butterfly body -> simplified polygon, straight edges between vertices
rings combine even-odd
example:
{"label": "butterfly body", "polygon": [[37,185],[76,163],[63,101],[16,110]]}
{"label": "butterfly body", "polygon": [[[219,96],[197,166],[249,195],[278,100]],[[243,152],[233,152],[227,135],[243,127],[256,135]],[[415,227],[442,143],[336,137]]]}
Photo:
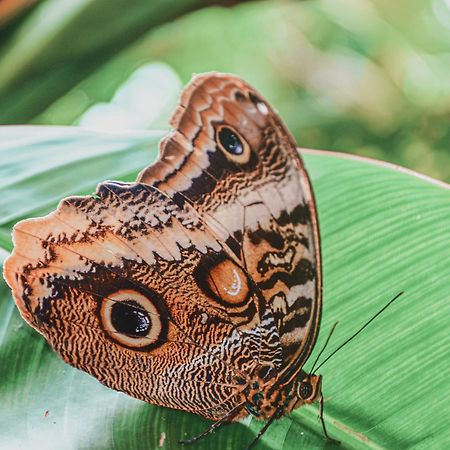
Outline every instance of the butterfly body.
{"label": "butterfly body", "polygon": [[153,404],[194,412],[210,419],[239,418],[249,413],[262,419],[290,412],[294,408],[317,399],[321,386],[320,376],[310,375],[301,370],[316,341],[321,313],[321,272],[318,224],[311,186],[293,140],[278,116],[256,91],[237,77],[213,73],[196,77],[185,90],[171,122],[175,130],[161,142],[158,161],[142,171],[135,183],[103,182],[93,196],[64,198],[56,211],[46,217],[19,222],[14,231],[15,251],[5,264],[5,276],[14,293],[14,298],[23,318],[39,331],[68,363],[87,372],[106,385]]}
{"label": "butterfly body", "polygon": [[281,385],[275,371],[270,366],[262,366],[247,385],[244,391],[244,402],[246,411],[258,419],[262,420],[269,419],[275,415],[280,411],[280,416],[290,413],[294,409],[306,404],[314,402],[320,394],[321,390],[321,376],[310,375],[302,371],[296,379],[287,385]]}

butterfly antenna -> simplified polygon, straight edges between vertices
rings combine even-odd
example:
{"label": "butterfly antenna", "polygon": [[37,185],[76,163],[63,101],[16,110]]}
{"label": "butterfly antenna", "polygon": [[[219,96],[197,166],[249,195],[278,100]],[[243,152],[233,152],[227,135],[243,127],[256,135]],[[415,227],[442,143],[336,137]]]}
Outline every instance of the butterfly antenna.
{"label": "butterfly antenna", "polygon": [[326,348],[331,338],[332,334],[333,334],[338,323],[337,320],[333,325],[323,346],[313,364],[309,374],[312,375],[310,374],[314,373],[314,368],[320,358],[322,354]]}
{"label": "butterfly antenna", "polygon": [[391,305],[395,301],[405,292],[401,291],[382,308],[371,318],[357,331],[345,341],[336,349],[323,361],[320,364],[316,369],[317,371],[321,367],[334,355],[352,340],[360,333],[373,321]]}

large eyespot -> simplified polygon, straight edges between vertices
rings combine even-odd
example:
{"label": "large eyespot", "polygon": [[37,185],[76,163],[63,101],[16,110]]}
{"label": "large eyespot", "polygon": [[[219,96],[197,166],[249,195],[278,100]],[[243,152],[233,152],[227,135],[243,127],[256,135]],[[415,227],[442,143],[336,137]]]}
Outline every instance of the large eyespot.
{"label": "large eyespot", "polygon": [[162,333],[162,321],[158,310],[152,300],[138,291],[127,289],[122,289],[107,296],[102,303],[100,310],[100,315],[102,322],[104,328],[109,337],[119,344],[129,348],[141,350],[146,350],[155,346]]}
{"label": "large eyespot", "polygon": [[246,164],[250,160],[251,152],[249,144],[247,142],[236,130],[229,126],[225,125],[220,125],[216,131],[216,141],[219,147],[225,154],[227,158],[238,164]]}

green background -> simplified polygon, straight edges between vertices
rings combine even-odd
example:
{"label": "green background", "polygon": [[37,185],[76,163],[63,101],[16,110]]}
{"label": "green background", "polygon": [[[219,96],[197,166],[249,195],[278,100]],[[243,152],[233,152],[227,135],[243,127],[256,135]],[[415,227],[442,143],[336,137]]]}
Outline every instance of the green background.
{"label": "green background", "polygon": [[[352,152],[400,164],[446,181],[450,180],[449,126],[450,102],[450,7],[448,0],[356,0],[262,1],[248,2],[186,0],[73,0],[66,2],[47,0],[33,2],[31,7],[14,12],[0,20],[0,123],[74,124],[94,104],[111,102],[117,89],[140,67],[148,63],[163,62],[168,64],[184,84],[196,73],[213,70],[236,73],[258,88],[280,112],[302,147]],[[169,105],[158,125],[165,125],[171,107]],[[168,102],[175,105],[177,88],[174,95],[167,93]],[[148,109],[155,108],[150,99]]]}

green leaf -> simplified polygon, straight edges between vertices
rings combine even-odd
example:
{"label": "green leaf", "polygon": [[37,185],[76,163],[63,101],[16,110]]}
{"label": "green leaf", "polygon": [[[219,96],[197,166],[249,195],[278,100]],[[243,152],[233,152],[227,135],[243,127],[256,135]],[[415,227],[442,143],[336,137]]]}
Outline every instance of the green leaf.
{"label": "green leaf", "polygon": [[0,50],[0,96],[2,103],[0,114],[0,123],[21,123],[28,121],[115,55],[122,49],[127,47],[143,34],[164,23],[169,22],[186,13],[216,3],[208,0],[152,0],[134,0],[132,8],[127,0],[73,0],[66,2],[55,0],[47,0],[41,2],[16,29],[14,34]]}
{"label": "green leaf", "polygon": [[[320,221],[324,267],[324,309],[320,336],[312,359],[322,345],[333,322],[340,321],[328,350],[328,354],[355,331],[400,290],[406,293],[359,336],[321,368],[325,399],[325,418],[330,434],[342,442],[341,448],[448,448],[450,441],[448,418],[450,414],[450,392],[448,388],[449,328],[450,202],[449,186],[392,166],[331,153],[307,151],[304,155],[316,195]],[[209,425],[207,421],[191,414],[148,405],[106,388],[89,376],[66,365],[54,354],[44,340],[20,318],[7,287],[0,283],[0,395],[1,415],[0,440],[5,448],[88,449],[154,449],[164,440],[162,448],[177,449],[179,439],[196,435]],[[0,129],[2,187],[0,191],[0,246],[10,249],[7,236],[13,223],[22,218],[51,211],[62,196],[91,192],[98,181],[109,178],[129,180],[156,156],[156,143],[163,133],[106,134],[67,128],[9,127]],[[317,416],[317,405],[298,410],[274,424],[259,443],[259,449],[323,448],[324,444]],[[230,425],[191,448],[198,449],[244,449],[262,424],[254,420]]]}
{"label": "green leaf", "polygon": [[35,215],[41,215],[51,211],[61,198],[73,194],[90,194],[96,185],[107,177],[130,181],[134,180],[136,173],[150,163],[156,156],[158,142],[165,133],[164,131],[121,133],[100,133],[79,128],[63,127],[51,127],[24,126],[20,127],[0,127],[0,140],[2,144],[0,148],[0,178],[4,181],[0,187],[0,245],[2,241],[1,232],[9,232],[16,221]]}

